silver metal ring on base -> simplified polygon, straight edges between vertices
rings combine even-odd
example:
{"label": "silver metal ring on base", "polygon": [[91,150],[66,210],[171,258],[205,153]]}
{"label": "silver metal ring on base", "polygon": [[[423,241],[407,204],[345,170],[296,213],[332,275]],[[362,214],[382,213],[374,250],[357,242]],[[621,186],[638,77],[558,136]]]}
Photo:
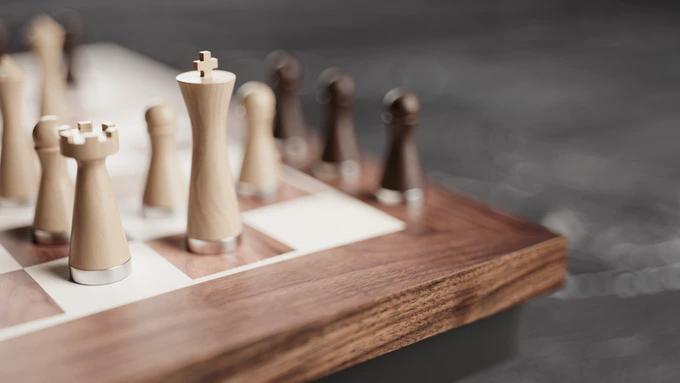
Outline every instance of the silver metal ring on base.
{"label": "silver metal ring on base", "polygon": [[419,205],[423,203],[424,197],[424,193],[422,189],[418,188],[411,189],[404,191],[397,191],[384,188],[380,188],[374,193],[379,202],[388,205],[392,205],[404,203],[408,205]]}
{"label": "silver metal ring on base", "polygon": [[132,271],[132,263],[130,258],[128,261],[118,266],[103,270],[84,270],[78,269],[70,265],[69,266],[71,278],[74,282],[84,285],[103,285],[117,282],[124,279],[130,275]]}
{"label": "silver metal ring on base", "polygon": [[33,229],[32,232],[35,243],[42,245],[62,245],[69,244],[70,240],[70,232],[53,233],[37,229]]}
{"label": "silver metal ring on base", "polygon": [[21,199],[2,197],[0,197],[0,207],[13,208],[17,208],[24,207],[32,205],[35,201],[35,198]]}
{"label": "silver metal ring on base", "polygon": [[216,241],[203,240],[192,238],[187,236],[187,249],[191,252],[199,254],[210,254],[210,255],[226,253],[235,251],[239,246],[241,239],[241,233],[239,235]]}
{"label": "silver metal ring on base", "polygon": [[295,164],[302,164],[307,160],[309,152],[307,141],[304,137],[294,136],[285,139],[281,139],[277,140],[277,144],[285,161],[294,163]]}
{"label": "silver metal ring on base", "polygon": [[239,195],[246,197],[256,197],[266,201],[274,200],[277,194],[278,190],[278,185],[274,185],[273,187],[265,189],[261,189],[249,183],[243,182],[238,182],[236,188]]}
{"label": "silver metal ring on base", "polygon": [[321,161],[314,166],[313,172],[316,177],[325,179],[334,178],[339,176],[348,181],[357,180],[361,173],[361,168],[358,160],[347,160],[337,163]]}
{"label": "silver metal ring on base", "polygon": [[172,217],[178,215],[182,209],[166,208],[158,207],[146,205],[142,205],[142,213],[143,217],[151,219]]}

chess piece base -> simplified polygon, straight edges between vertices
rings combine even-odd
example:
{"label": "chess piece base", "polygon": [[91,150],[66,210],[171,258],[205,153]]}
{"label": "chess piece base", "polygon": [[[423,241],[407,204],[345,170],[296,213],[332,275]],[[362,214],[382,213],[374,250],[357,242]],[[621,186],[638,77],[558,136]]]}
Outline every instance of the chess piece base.
{"label": "chess piece base", "polygon": [[237,187],[237,193],[242,196],[247,197],[256,197],[266,201],[272,200],[276,197],[278,190],[278,185],[275,185],[274,187],[266,189],[261,189],[252,184],[244,182],[238,182]]}
{"label": "chess piece base", "polygon": [[64,245],[69,244],[70,240],[70,232],[53,233],[37,229],[33,229],[32,233],[35,243],[42,245]]}
{"label": "chess piece base", "polygon": [[361,168],[358,160],[347,160],[337,163],[322,161],[320,162],[314,167],[313,172],[316,177],[324,179],[330,179],[340,177],[348,181],[357,181],[361,173]]}
{"label": "chess piece base", "polygon": [[211,255],[232,252],[237,249],[241,241],[241,233],[239,235],[216,241],[200,240],[201,239],[192,238],[187,236],[187,240],[186,244],[189,251],[194,253]]}
{"label": "chess piece base", "polygon": [[142,215],[144,218],[155,219],[164,218],[168,218],[179,215],[181,212],[185,212],[185,210],[174,208],[166,208],[146,205],[142,205]]}
{"label": "chess piece base", "polygon": [[30,198],[22,199],[6,197],[0,197],[0,207],[13,208],[27,207],[35,203],[35,198]]}
{"label": "chess piece base", "polygon": [[69,265],[71,279],[78,284],[87,285],[102,285],[114,283],[124,279],[130,275],[132,271],[132,263],[130,258],[129,260],[122,264],[108,269],[100,270],[81,270]]}
{"label": "chess piece base", "polygon": [[424,193],[422,189],[418,188],[402,191],[392,190],[384,188],[379,188],[375,193],[377,200],[382,203],[388,205],[404,204],[409,205],[421,205],[424,199]]}
{"label": "chess piece base", "polygon": [[291,164],[298,165],[304,164],[309,155],[309,149],[307,141],[304,137],[294,136],[285,139],[277,139],[277,144],[281,153],[283,160]]}

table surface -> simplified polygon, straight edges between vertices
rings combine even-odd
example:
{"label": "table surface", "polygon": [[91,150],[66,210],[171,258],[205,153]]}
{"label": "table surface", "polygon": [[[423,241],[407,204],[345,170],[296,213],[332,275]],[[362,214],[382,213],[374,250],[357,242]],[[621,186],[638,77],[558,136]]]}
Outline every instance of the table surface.
{"label": "table surface", "polygon": [[679,166],[675,140],[680,117],[677,105],[679,14],[676,2],[521,1],[507,5],[495,1],[461,2],[440,1],[416,2],[394,0],[388,10],[381,2],[352,1],[329,5],[310,1],[213,4],[163,1],[163,12],[154,11],[159,1],[143,0],[131,6],[107,1],[84,5],[68,1],[40,2],[11,2],[0,5],[3,15],[16,30],[38,11],[51,12],[68,4],[84,13],[91,41],[115,41],[181,69],[198,48],[210,47],[240,73],[239,81],[264,78],[260,61],[271,49],[286,48],[301,54],[307,67],[304,98],[308,119],[318,121],[320,111],[314,99],[316,75],[330,65],[344,66],[358,77],[357,124],[361,144],[375,154],[382,152],[385,131],[375,126],[380,114],[380,97],[396,84],[414,89],[423,99],[423,114],[418,136],[425,168],[431,176],[497,206],[558,230],[570,237],[569,271],[565,290],[527,305],[527,344],[522,357],[465,380],[469,382],[581,381],[662,379],[677,380],[675,346],[680,340],[678,296],[680,277],[677,255]]}

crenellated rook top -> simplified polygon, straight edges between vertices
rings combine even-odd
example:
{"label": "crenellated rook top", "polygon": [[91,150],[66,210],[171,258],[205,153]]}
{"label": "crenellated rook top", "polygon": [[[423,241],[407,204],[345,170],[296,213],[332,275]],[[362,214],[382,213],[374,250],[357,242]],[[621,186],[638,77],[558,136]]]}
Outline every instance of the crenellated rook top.
{"label": "crenellated rook top", "polygon": [[60,130],[60,143],[61,151],[64,156],[82,160],[101,159],[117,152],[119,148],[118,131],[115,124],[108,122],[102,123],[102,126],[93,126],[91,121],[78,122],[77,128],[67,128]]}

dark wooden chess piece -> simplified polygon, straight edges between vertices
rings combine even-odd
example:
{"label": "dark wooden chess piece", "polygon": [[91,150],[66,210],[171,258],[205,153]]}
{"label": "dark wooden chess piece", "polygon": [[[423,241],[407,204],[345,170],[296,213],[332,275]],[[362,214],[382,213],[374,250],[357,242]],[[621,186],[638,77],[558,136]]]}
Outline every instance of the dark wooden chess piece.
{"label": "dark wooden chess piece", "polygon": [[274,137],[279,141],[283,160],[292,165],[302,165],[308,158],[307,127],[299,95],[303,77],[303,67],[300,59],[290,53],[283,51],[274,51],[267,57],[272,77],[272,84],[277,98],[276,107],[276,114],[274,122]]}
{"label": "dark wooden chess piece", "polygon": [[78,46],[82,43],[84,26],[81,15],[77,11],[70,9],[67,9],[60,11],[56,18],[62,25],[66,32],[63,50],[67,71],[66,75],[67,85],[75,85],[77,80],[74,76],[74,74],[76,63],[75,53]]}
{"label": "dark wooden chess piece", "polygon": [[319,85],[321,89],[320,102],[327,104],[325,120],[326,141],[321,160],[315,168],[316,175],[320,177],[332,177],[339,176],[349,179],[356,179],[359,174],[360,167],[359,163],[360,154],[354,126],[353,109],[355,94],[355,82],[350,75],[336,68],[330,68],[323,72],[319,79]]}
{"label": "dark wooden chess piece", "polygon": [[9,48],[10,36],[9,31],[4,21],[5,20],[0,19],[0,56],[9,52]]}
{"label": "dark wooden chess piece", "polygon": [[423,199],[423,173],[420,164],[419,156],[414,136],[414,131],[417,124],[420,111],[420,102],[415,94],[401,89],[394,89],[385,94],[384,103],[386,108],[384,116],[385,121],[389,128],[391,138],[385,163],[383,175],[379,190],[375,193],[378,200],[387,204],[405,203],[410,204],[420,204]]}

